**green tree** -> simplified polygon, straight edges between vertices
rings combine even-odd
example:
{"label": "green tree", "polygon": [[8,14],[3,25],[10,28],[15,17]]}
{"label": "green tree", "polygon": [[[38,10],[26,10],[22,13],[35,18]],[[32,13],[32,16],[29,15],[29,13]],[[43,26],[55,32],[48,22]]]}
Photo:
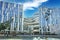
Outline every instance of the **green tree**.
{"label": "green tree", "polygon": [[14,20],[12,18],[7,21],[2,23],[0,23],[0,31],[6,29],[10,27],[10,23]]}

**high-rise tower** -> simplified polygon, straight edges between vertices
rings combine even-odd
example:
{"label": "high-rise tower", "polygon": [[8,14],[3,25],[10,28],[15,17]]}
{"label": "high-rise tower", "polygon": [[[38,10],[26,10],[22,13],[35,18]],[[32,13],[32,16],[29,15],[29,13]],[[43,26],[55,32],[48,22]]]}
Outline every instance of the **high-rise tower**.
{"label": "high-rise tower", "polygon": [[0,22],[3,23],[6,21],[7,21],[11,18],[13,18],[13,21],[11,23],[10,31],[15,31],[13,30],[19,31],[23,31],[23,18],[24,20],[23,15],[24,17],[23,10],[23,4],[17,3],[12,3],[1,1],[0,2]]}

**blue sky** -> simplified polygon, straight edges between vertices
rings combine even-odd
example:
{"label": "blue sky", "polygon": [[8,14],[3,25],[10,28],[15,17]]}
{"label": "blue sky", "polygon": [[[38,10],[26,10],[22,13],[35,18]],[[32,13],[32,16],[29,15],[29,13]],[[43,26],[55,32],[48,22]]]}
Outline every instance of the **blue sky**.
{"label": "blue sky", "polygon": [[[33,13],[37,12],[39,7],[43,6],[48,7],[59,7],[60,9],[60,0],[2,0],[2,1],[13,2],[19,3],[23,3],[23,10],[26,18],[27,17],[31,17]],[[0,0],[0,1],[1,1],[1,0]]]}

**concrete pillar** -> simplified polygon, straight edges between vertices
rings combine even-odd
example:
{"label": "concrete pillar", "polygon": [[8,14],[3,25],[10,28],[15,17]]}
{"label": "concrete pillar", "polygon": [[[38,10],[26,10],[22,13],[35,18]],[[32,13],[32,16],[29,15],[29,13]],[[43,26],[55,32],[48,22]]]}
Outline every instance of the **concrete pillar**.
{"label": "concrete pillar", "polygon": [[3,15],[4,7],[4,3],[3,1],[2,8],[2,18],[1,23],[3,23],[4,19],[4,13]]}
{"label": "concrete pillar", "polygon": [[13,11],[14,9],[13,14],[14,14],[13,17],[13,30],[14,32],[15,24],[15,10],[16,4],[14,4]]}
{"label": "concrete pillar", "polygon": [[52,12],[52,10],[50,10],[50,21],[49,28],[50,32],[51,32],[52,20],[51,16]]}
{"label": "concrete pillar", "polygon": [[18,7],[18,19],[16,20],[18,20],[17,31],[19,31],[19,4]]}
{"label": "concrete pillar", "polygon": [[42,12],[43,12],[41,7],[41,31],[43,35],[43,29],[42,24],[43,26],[42,21],[42,16],[43,18]]}
{"label": "concrete pillar", "polygon": [[[19,5],[19,11],[21,12],[20,15],[20,20],[21,18],[20,22],[21,20],[20,24],[21,26],[20,27],[20,31],[23,32],[23,28],[24,22],[23,24],[24,18],[24,14],[23,10],[23,6],[22,3],[20,7]],[[21,9],[21,10],[20,11],[20,9]]]}

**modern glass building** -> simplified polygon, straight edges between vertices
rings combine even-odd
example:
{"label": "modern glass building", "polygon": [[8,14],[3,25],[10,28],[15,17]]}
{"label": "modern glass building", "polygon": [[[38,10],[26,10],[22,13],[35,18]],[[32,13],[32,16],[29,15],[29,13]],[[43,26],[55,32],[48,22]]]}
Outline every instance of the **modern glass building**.
{"label": "modern glass building", "polygon": [[60,29],[60,18],[59,20],[60,16],[60,8],[50,8],[42,7],[39,9],[40,19],[40,23],[41,31],[42,33],[47,32],[59,34],[60,32],[59,33]]}
{"label": "modern glass building", "polygon": [[23,15],[24,15],[23,12],[23,5],[21,4],[16,3],[12,3],[0,1],[0,23],[4,23],[6,21],[11,20],[9,19],[13,18],[13,21],[11,21],[10,25],[11,23],[10,31],[15,31],[13,30],[19,31],[23,31],[23,18],[24,20]]}

